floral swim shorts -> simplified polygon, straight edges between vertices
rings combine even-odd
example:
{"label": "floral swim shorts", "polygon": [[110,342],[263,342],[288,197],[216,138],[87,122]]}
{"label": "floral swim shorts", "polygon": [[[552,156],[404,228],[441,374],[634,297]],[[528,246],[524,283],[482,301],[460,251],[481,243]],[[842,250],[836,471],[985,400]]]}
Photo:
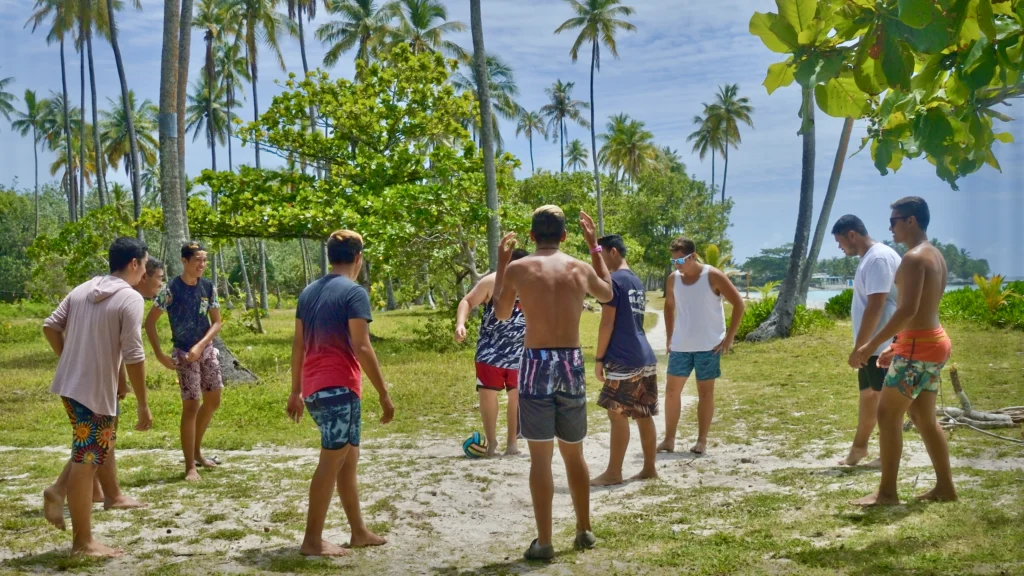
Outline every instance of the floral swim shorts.
{"label": "floral swim shorts", "polygon": [[80,403],[68,397],[62,397],[63,403],[73,429],[72,456],[72,462],[77,463],[103,465],[113,445],[116,438],[115,416],[102,415],[96,414]]}
{"label": "floral swim shorts", "polygon": [[941,372],[946,362],[930,362],[918,360],[910,360],[898,355],[893,358],[884,382],[885,387],[895,388],[903,395],[911,399],[915,399],[923,392],[937,393],[941,382]]}

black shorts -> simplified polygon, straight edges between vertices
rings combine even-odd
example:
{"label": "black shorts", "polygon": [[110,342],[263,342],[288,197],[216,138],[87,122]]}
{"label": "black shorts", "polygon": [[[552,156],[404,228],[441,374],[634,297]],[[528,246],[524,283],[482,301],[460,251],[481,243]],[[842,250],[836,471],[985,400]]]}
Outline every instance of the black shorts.
{"label": "black shorts", "polygon": [[877,392],[881,391],[887,374],[887,369],[877,367],[878,356],[871,356],[868,360],[868,364],[858,370],[858,374],[859,390],[863,391],[869,388]]}

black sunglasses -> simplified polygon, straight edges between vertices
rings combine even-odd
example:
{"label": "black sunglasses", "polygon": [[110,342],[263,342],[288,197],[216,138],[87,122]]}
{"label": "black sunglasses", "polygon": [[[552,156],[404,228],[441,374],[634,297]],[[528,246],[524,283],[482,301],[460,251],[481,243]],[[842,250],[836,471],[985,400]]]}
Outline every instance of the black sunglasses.
{"label": "black sunglasses", "polygon": [[900,221],[904,221],[908,220],[911,216],[901,216],[899,217],[892,217],[889,219],[890,223],[890,227],[894,227],[896,223]]}

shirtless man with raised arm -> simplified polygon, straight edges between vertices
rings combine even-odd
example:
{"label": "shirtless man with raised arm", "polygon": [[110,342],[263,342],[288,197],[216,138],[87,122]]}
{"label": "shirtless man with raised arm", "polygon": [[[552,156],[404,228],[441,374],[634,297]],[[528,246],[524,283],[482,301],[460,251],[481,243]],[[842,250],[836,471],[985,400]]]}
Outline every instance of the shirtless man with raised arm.
{"label": "shirtless man with raised arm", "polygon": [[898,288],[898,304],[890,319],[870,341],[852,352],[849,359],[850,366],[864,367],[878,346],[897,338],[879,357],[877,365],[889,368],[879,402],[878,417],[881,470],[880,488],[875,493],[850,503],[864,507],[899,504],[897,481],[902,449],[904,415],[908,412],[924,443],[936,473],[936,487],[917,499],[932,501],[954,501],[958,497],[953,483],[946,437],[936,418],[936,395],[939,388],[941,371],[951,354],[951,342],[940,324],[938,308],[946,286],[947,267],[941,252],[928,242],[927,231],[930,215],[926,202],[918,197],[906,197],[893,204],[890,220],[894,241],[909,247],[897,270],[894,281]]}
{"label": "shirtless man with raised arm", "polygon": [[528,442],[531,459],[530,486],[538,535],[524,554],[527,560],[551,560],[555,556],[552,541],[552,503],[554,490],[551,468],[554,438],[558,438],[560,453],[565,463],[570,491],[577,520],[574,548],[591,550],[597,541],[591,531],[589,510],[590,478],[582,447],[587,429],[585,370],[580,346],[579,325],[585,295],[589,293],[600,301],[607,302],[614,297],[610,276],[598,246],[593,220],[584,213],[580,213],[580,224],[591,253],[592,267],[558,250],[566,237],[565,214],[558,206],[539,207],[533,214],[531,235],[537,250],[531,255],[510,263],[516,243],[514,233],[507,234],[501,242],[492,299],[498,320],[510,319],[518,295],[526,321],[525,349],[519,371],[519,402],[521,433]]}

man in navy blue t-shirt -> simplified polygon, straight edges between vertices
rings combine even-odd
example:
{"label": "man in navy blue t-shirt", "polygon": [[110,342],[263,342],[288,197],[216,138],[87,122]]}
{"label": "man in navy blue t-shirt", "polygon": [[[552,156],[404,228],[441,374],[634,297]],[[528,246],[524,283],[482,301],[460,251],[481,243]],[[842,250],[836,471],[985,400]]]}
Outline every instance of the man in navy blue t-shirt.
{"label": "man in navy blue t-shirt", "polygon": [[653,418],[658,412],[657,361],[644,333],[644,318],[646,306],[646,293],[642,283],[629,267],[625,258],[627,251],[623,238],[618,235],[609,235],[598,240],[606,264],[611,273],[614,294],[613,299],[603,305],[597,349],[596,376],[604,385],[597,404],[608,410],[611,426],[611,447],[608,467],[604,473],[592,479],[591,486],[604,486],[623,483],[622,467],[630,436],[629,418],[634,419],[638,425],[644,457],[644,468],[633,478],[638,480],[656,478],[656,431]]}

